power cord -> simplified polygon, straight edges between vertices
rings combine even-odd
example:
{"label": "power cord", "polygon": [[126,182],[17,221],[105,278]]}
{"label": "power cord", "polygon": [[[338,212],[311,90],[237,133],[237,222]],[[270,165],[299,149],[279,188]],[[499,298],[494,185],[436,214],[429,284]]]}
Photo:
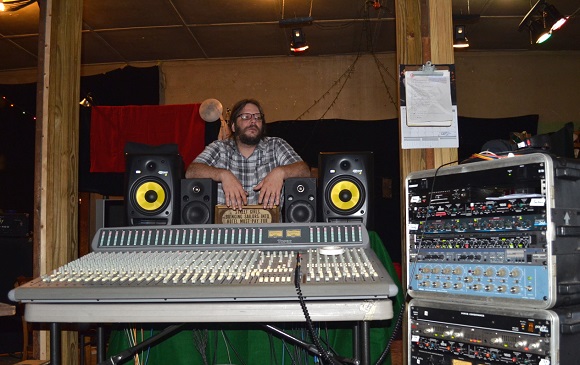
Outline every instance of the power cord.
{"label": "power cord", "polygon": [[[296,265],[294,275],[294,282],[298,298],[306,320],[306,326],[309,334],[313,341],[317,351],[324,362],[324,363],[329,364],[342,365],[343,363],[336,358],[332,353],[323,348],[318,337],[315,332],[313,324],[301,291],[300,281],[301,277],[301,256],[299,252],[297,254]],[[357,364],[356,360],[342,359],[350,363]]]}

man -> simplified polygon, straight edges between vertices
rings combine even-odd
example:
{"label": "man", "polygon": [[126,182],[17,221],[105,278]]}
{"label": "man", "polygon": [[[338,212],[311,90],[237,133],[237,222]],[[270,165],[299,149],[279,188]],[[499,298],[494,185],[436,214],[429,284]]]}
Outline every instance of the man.
{"label": "man", "polygon": [[280,205],[282,188],[285,180],[292,177],[309,177],[310,173],[308,166],[286,141],[277,137],[267,137],[265,133],[266,122],[262,108],[258,101],[251,99],[244,99],[235,104],[232,109],[229,127],[232,133],[229,139],[213,141],[186,169],[186,178],[210,178],[219,183],[218,198],[218,204],[224,204],[231,208],[241,210],[244,205],[262,205],[265,209]]}

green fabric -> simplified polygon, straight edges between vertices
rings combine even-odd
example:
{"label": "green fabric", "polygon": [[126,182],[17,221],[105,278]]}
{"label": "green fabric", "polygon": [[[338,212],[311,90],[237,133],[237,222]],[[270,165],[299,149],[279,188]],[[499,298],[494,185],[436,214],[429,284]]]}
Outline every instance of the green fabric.
{"label": "green fabric", "polygon": [[[181,331],[160,343],[139,354],[138,362],[131,359],[122,364],[157,365],[215,365],[219,364],[256,365],[315,364],[314,358],[260,329],[254,324],[203,324],[207,329],[195,329],[193,324],[191,329]],[[399,279],[390,257],[378,235],[374,232],[369,232],[371,247],[399,288],[399,294],[392,299],[394,316],[392,320],[370,322],[371,328],[370,333],[371,363],[375,364],[384,350],[388,341],[392,335],[403,301],[403,293]],[[323,344],[328,343],[341,357],[349,358],[353,357],[351,324],[335,322],[331,323],[315,323]],[[109,342],[107,357],[118,354],[132,346],[127,338],[135,338],[137,343],[164,329],[168,325],[135,324],[132,328],[138,329],[129,335],[122,329],[116,329],[112,331]],[[311,342],[305,328],[298,324],[284,324],[277,323],[273,325],[306,342]],[[195,343],[206,343],[200,347],[205,350],[205,360],[198,350]],[[383,364],[391,364],[390,353]]]}

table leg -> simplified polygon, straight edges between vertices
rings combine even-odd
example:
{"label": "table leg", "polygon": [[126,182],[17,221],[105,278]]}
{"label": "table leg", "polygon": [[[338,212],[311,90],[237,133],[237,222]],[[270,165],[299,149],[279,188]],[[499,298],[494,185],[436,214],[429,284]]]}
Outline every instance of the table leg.
{"label": "table leg", "polygon": [[101,363],[105,361],[106,353],[106,347],[105,330],[103,325],[99,325],[97,328],[97,363]]}
{"label": "table leg", "polygon": [[50,328],[50,365],[61,365],[61,331],[59,323],[51,323]]}

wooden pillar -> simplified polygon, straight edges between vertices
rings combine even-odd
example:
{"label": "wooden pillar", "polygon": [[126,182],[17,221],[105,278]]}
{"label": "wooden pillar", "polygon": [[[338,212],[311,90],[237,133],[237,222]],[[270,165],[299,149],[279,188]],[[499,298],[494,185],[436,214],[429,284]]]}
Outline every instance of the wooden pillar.
{"label": "wooden pillar", "polygon": [[[35,166],[34,240],[35,276],[46,273],[77,258],[78,226],[78,152],[81,36],[82,26],[82,0],[44,0],[39,2],[40,9],[38,82],[37,95],[37,112]],[[77,339],[76,332],[65,332],[62,337],[63,347],[62,358],[64,364],[78,364]],[[48,359],[48,332],[42,331],[38,337],[36,351],[41,359]]]}
{"label": "wooden pillar", "polygon": [[[397,49],[397,64],[413,64],[422,65],[429,61],[435,64],[454,64],[453,45],[452,0],[395,0]],[[400,149],[400,174],[402,182],[410,172],[439,167],[443,164],[457,160],[457,148],[439,148],[437,149]],[[407,213],[405,207],[406,196],[402,185],[401,200],[402,240],[403,265],[407,265],[406,258],[407,247],[405,222]],[[403,345],[403,363],[408,363],[408,348]],[[403,332],[403,344],[407,343],[407,333]],[[403,289],[407,284],[404,277],[403,282]],[[403,328],[407,328],[405,318]],[[402,140],[400,135],[400,146]]]}
{"label": "wooden pillar", "polygon": [[[396,0],[397,46],[397,64],[414,64],[421,65],[430,61],[434,64],[454,64],[452,24],[452,0]],[[400,151],[401,173],[401,178],[405,178],[410,172],[433,168],[457,159],[457,149],[441,148],[437,149],[408,149]]]}

